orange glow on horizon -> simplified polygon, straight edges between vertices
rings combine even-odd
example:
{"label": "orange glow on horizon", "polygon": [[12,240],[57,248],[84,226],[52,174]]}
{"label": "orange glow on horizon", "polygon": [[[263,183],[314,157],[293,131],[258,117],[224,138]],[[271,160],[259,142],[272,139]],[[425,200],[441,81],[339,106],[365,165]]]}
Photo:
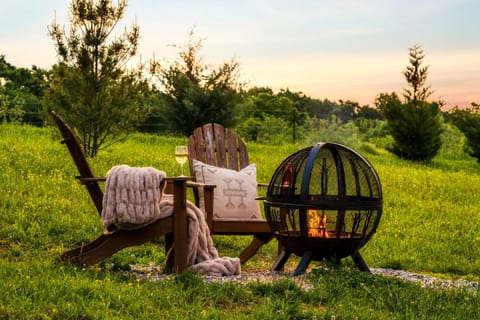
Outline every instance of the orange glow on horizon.
{"label": "orange glow on horizon", "polygon": [[[403,90],[407,85],[402,73],[408,63],[408,53],[376,56],[346,56],[292,57],[292,59],[275,59],[267,61],[255,60],[241,62],[242,70],[244,77],[248,82],[249,87],[260,86],[270,87],[275,91],[288,88],[296,92],[302,92],[310,97],[322,100],[327,99],[332,101],[349,100],[355,101],[362,105],[374,106],[375,97],[379,94],[395,92],[401,97]],[[461,107],[469,107],[472,102],[480,103],[480,66],[477,61],[480,52],[455,52],[447,54],[430,54],[426,53],[423,65],[429,66],[429,73],[427,83],[434,92],[429,100],[441,100],[445,102],[447,108],[457,105]]]}

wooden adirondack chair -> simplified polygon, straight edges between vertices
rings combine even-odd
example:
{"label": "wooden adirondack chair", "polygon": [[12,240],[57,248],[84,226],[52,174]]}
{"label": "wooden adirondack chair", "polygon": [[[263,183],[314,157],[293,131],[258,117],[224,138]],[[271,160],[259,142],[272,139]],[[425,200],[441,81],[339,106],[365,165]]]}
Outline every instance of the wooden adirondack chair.
{"label": "wooden adirondack chair", "polygon": [[[249,159],[247,149],[245,144],[232,130],[215,123],[209,123],[195,129],[189,138],[188,147],[190,171],[193,178],[195,174],[193,163],[194,158],[206,164],[238,171],[249,165]],[[244,263],[257,253],[260,247],[272,240],[274,236],[270,229],[266,219],[226,219],[218,218],[213,216],[213,201],[206,199],[213,199],[212,195],[208,194],[214,192],[213,188],[203,190],[205,193],[205,206],[207,217],[207,221],[212,235],[253,235],[253,239],[249,246],[242,251],[239,256],[241,263]],[[194,194],[195,200],[198,206],[199,198],[198,189],[194,189]]]}
{"label": "wooden adirondack chair", "polygon": [[[161,236],[165,236],[165,248],[166,254],[165,271],[179,273],[187,269],[187,228],[186,205],[186,176],[176,178],[167,178],[167,192],[174,193],[174,212],[172,216],[160,219],[146,226],[133,230],[117,230],[109,234],[103,234],[94,241],[63,253],[61,257],[62,260],[85,265],[93,265],[106,259],[122,249],[143,244]],[[98,182],[105,181],[105,177],[99,177],[94,174],[90,166],[77,138],[72,130],[57,113],[51,112],[63,138],[61,143],[66,145],[80,174],[75,178],[86,187],[97,210],[101,216],[103,193]]]}

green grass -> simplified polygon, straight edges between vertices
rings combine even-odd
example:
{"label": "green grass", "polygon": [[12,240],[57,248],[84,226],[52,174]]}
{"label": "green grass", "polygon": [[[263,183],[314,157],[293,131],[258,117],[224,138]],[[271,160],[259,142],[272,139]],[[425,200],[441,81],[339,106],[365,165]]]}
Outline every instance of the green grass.
{"label": "green grass", "polygon": [[480,267],[480,230],[476,227],[480,221],[478,210],[480,206],[479,190],[480,182],[479,166],[476,162],[436,160],[429,164],[413,164],[392,158],[372,157],[372,161],[382,180],[385,205],[381,224],[373,240],[364,250],[366,259],[375,265],[387,267],[395,266],[399,268],[438,273],[451,273],[457,275],[475,274]]}
{"label": "green grass", "polygon": [[[200,277],[189,273],[156,282],[140,281],[121,272],[131,264],[162,264],[164,257],[163,246],[154,244],[123,250],[98,266],[83,269],[60,262],[59,257],[62,252],[80,243],[92,240],[102,232],[101,222],[87,193],[74,179],[76,170],[66,148],[60,144],[55,128],[46,129],[0,124],[0,184],[2,188],[0,199],[0,319],[225,319],[332,319],[403,319],[479,319],[480,299],[476,292],[464,290],[435,290],[356,271],[350,259],[344,259],[341,267],[335,268],[314,261],[309,277],[313,285],[312,291],[304,291],[292,280],[280,280],[273,283],[253,283],[248,285],[204,283]],[[369,267],[391,267],[449,278],[464,278],[477,281],[480,268],[480,190],[480,166],[473,160],[436,159],[430,164],[417,164],[400,160],[384,152],[364,153],[380,174],[384,195],[384,213],[377,232],[361,252]],[[173,156],[173,146],[186,143],[186,139],[137,134],[90,161],[97,174],[104,175],[111,166],[123,163],[135,166],[153,166],[166,171],[171,176],[179,174],[180,169]],[[258,181],[268,182],[277,165],[287,156],[303,146],[297,145],[268,146],[248,144],[251,161],[258,164]],[[244,271],[268,270],[275,259],[276,245],[271,243],[243,267]],[[216,236],[214,240],[221,255],[234,256],[249,242],[247,237]]]}

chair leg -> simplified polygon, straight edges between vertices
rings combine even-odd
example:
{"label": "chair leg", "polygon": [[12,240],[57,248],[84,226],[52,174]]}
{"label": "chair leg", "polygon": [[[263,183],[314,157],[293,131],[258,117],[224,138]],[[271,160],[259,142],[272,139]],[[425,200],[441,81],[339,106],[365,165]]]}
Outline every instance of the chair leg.
{"label": "chair leg", "polygon": [[285,264],[291,255],[291,252],[288,252],[282,249],[279,253],[273,265],[271,270],[274,271],[283,271],[284,267]]}
{"label": "chair leg", "polygon": [[169,217],[168,218],[159,220],[145,227],[139,229],[126,231],[127,230],[120,230],[108,235],[103,234],[95,240],[86,245],[70,250],[62,254],[61,259],[64,261],[86,265],[93,265],[102,261],[110,257],[115,253],[122,249],[143,244],[157,237],[171,233],[173,218]]}
{"label": "chair leg", "polygon": [[93,265],[102,261],[110,257],[118,251],[128,247],[140,245],[150,240],[139,237],[132,237],[130,233],[122,230],[107,236],[103,235],[98,238],[94,241],[88,244],[66,252],[61,256],[62,260],[85,265]]}
{"label": "chair leg", "polygon": [[173,273],[174,271],[174,245],[172,245],[167,251],[167,246],[166,248],[165,259],[162,265],[162,273],[169,274]]}
{"label": "chair leg", "polygon": [[239,256],[241,264],[243,264],[247,261],[254,255],[258,252],[259,248],[263,245],[266,244],[273,239],[274,236],[273,233],[261,233],[259,234],[255,234],[253,239],[249,246],[242,251]]}
{"label": "chair leg", "polygon": [[86,253],[92,250],[93,250],[99,246],[105,241],[106,241],[108,236],[107,236],[103,234],[95,240],[89,243],[75,248],[65,252],[61,255],[61,260],[66,261],[74,263],[80,263],[82,256]]}
{"label": "chair leg", "polygon": [[174,235],[175,234],[171,233],[165,235],[165,259],[163,264],[162,265],[162,272],[168,274],[174,273],[175,265],[175,250]]}

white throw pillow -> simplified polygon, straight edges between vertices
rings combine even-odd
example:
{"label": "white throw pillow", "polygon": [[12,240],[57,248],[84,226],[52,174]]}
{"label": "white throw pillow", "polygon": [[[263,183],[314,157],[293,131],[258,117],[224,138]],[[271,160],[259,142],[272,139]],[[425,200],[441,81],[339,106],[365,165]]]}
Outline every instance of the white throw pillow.
{"label": "white throw pillow", "polygon": [[[214,192],[214,206],[213,210],[214,218],[245,219],[260,219],[260,212],[259,203],[256,199],[258,193],[257,189],[256,168],[256,164],[251,164],[240,171],[231,170],[206,164],[200,161],[194,159],[193,164],[196,181],[202,183],[216,185]],[[200,199],[202,207],[204,202],[203,196],[203,192],[200,192]]]}

